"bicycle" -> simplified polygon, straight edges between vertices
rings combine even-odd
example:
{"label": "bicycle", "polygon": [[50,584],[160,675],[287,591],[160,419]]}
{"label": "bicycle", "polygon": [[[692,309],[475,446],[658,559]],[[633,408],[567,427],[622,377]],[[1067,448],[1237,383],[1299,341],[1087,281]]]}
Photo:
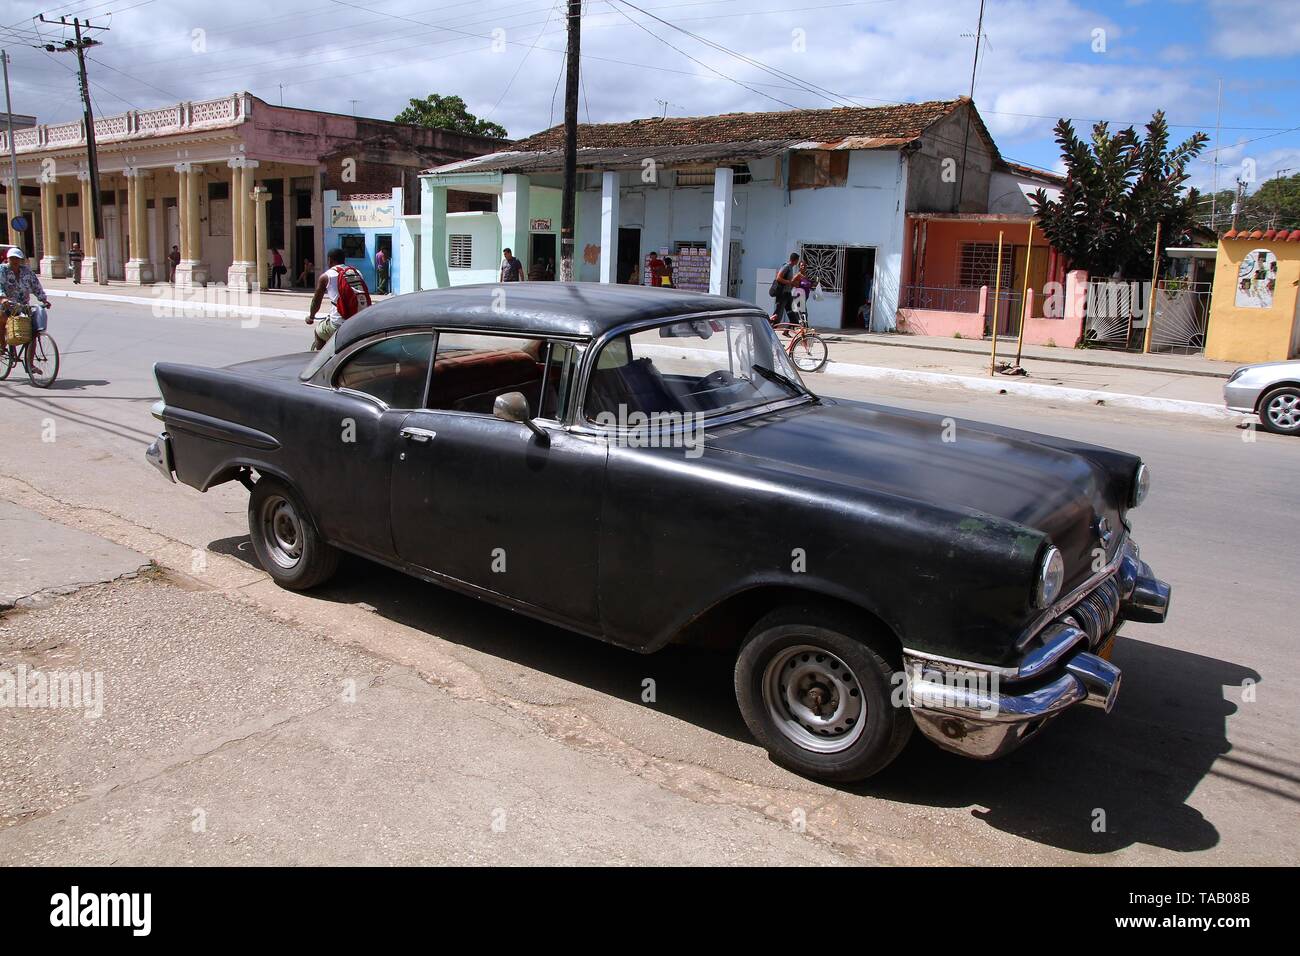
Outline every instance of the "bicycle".
{"label": "bicycle", "polygon": [[790,339],[784,350],[801,372],[818,372],[828,363],[829,354],[826,342],[808,326],[806,313],[796,313],[799,321],[775,323],[773,327],[777,334]]}
{"label": "bicycle", "polygon": [[[0,381],[6,380],[15,366],[21,362],[31,385],[38,388],[49,388],[57,378],[60,365],[60,358],[57,342],[46,332],[33,330],[30,341],[20,344],[11,344],[7,342],[0,346]],[[24,313],[30,320],[31,312],[29,307],[21,306],[11,312]],[[7,328],[7,316],[4,321]]]}

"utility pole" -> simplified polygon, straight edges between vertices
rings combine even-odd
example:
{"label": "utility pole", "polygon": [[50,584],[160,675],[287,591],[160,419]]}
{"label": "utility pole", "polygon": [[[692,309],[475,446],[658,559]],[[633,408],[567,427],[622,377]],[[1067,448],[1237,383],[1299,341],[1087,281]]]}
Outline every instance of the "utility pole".
{"label": "utility pole", "polygon": [[1237,229],[1239,212],[1245,188],[1245,184],[1239,177],[1236,182],[1236,196],[1232,206],[1232,218],[1231,229],[1235,231]]}
{"label": "utility pole", "polygon": [[[95,238],[97,252],[103,239],[102,200],[100,186],[93,110],[85,62],[85,49],[101,44],[93,38],[83,38],[82,29],[106,31],[110,28],[97,26],[74,17],[69,25],[67,17],[61,17],[56,21],[46,19],[43,14],[39,18],[41,22],[74,27],[75,41],[65,40],[62,46],[47,44],[44,48],[49,52],[60,52],[75,51],[78,59],[80,92],[83,100],[83,117],[87,147],[87,159],[92,207],[93,234]],[[107,269],[101,267],[98,271],[99,284],[107,285]]]}
{"label": "utility pole", "polygon": [[974,109],[973,100],[980,46],[983,37],[982,28],[982,23],[985,7],[985,0],[981,0],[975,40],[975,47],[970,85],[968,110],[964,127],[963,142],[961,164],[959,172],[957,194],[953,212],[960,212],[960,206],[964,189],[964,177],[967,160],[970,124],[970,111]]}
{"label": "utility pole", "polygon": [[1216,111],[1216,125],[1215,144],[1213,167],[1212,204],[1210,229],[1217,235],[1217,207],[1219,152],[1221,143],[1221,114],[1222,80],[1221,77],[1218,81],[1218,91]]}
{"label": "utility pole", "polygon": [[22,216],[22,208],[21,189],[19,185],[14,137],[12,104],[10,92],[8,69],[9,58],[6,51],[0,51],[0,60],[3,64],[3,72],[6,102],[8,134],[11,170],[11,188],[13,192],[13,200],[10,212],[10,220]]}
{"label": "utility pole", "polygon": [[561,222],[560,281],[573,282],[573,262],[575,242],[575,208],[577,129],[580,64],[580,30],[582,9],[581,0],[568,0],[565,118],[565,146]]}

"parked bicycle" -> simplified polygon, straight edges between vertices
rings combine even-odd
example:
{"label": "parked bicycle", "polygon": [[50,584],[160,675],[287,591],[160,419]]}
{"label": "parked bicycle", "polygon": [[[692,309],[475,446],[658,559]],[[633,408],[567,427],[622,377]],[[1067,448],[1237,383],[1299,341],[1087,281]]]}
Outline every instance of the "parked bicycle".
{"label": "parked bicycle", "polygon": [[33,330],[30,307],[16,306],[10,308],[0,321],[3,337],[0,341],[0,381],[6,380],[16,365],[22,365],[31,384],[38,388],[49,388],[57,378],[60,364],[60,358],[57,342],[46,332]]}
{"label": "parked bicycle", "polygon": [[827,342],[809,327],[804,296],[795,296],[791,311],[797,321],[774,323],[774,330],[783,338],[788,338],[785,350],[798,369],[803,372],[818,372],[827,364],[829,356]]}

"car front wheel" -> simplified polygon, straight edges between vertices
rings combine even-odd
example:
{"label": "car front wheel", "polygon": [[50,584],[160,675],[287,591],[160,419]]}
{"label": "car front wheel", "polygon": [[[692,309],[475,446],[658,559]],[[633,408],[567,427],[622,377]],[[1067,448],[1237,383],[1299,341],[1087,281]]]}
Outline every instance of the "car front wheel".
{"label": "car front wheel", "polygon": [[1300,388],[1292,386],[1285,386],[1267,393],[1261,401],[1259,407],[1259,415],[1262,427],[1271,432],[1287,435],[1300,435]]}
{"label": "car front wheel", "polygon": [[296,492],[285,483],[263,475],[252,488],[248,507],[249,530],[254,551],[261,565],[279,586],[293,590],[305,590],[323,583],[335,573],[340,557],[340,553],[321,538]]}
{"label": "car front wheel", "polygon": [[891,699],[898,667],[888,644],[874,630],[850,619],[805,607],[787,607],[768,614],[752,628],[739,653],[735,673],[736,696],[747,725],[777,763],[811,778],[840,782],[864,779],[885,768],[903,749],[914,725],[908,708],[894,706]]}

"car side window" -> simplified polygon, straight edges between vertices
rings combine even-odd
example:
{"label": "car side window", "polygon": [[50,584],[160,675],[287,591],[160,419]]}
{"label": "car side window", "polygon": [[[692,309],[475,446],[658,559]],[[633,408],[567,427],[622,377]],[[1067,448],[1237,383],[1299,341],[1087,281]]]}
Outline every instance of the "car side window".
{"label": "car side window", "polygon": [[538,416],[542,407],[542,386],[548,362],[548,343],[545,339],[512,337],[475,333],[443,332],[439,337],[427,404],[427,408],[491,415],[496,397],[511,392],[523,392],[533,416]]}
{"label": "car side window", "polygon": [[343,363],[335,379],[336,387],[362,392],[381,400],[391,408],[408,409],[420,408],[423,401],[432,350],[432,333],[414,333],[386,338],[359,350]]}

